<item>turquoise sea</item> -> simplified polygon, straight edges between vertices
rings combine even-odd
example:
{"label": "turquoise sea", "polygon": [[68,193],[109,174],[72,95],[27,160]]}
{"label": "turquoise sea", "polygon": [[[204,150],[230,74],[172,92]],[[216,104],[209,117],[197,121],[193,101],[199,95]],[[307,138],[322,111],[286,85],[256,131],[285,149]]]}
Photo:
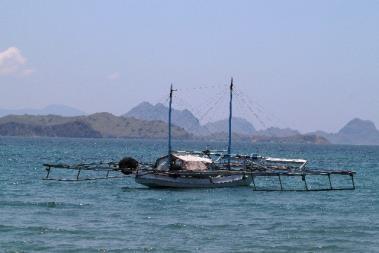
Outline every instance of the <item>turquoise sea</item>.
{"label": "turquoise sea", "polygon": [[[379,146],[260,145],[241,143],[234,144],[234,152],[257,153],[267,155],[309,159],[312,167],[350,169],[357,171],[355,191],[312,192],[254,192],[251,187],[217,189],[183,190],[149,189],[135,184],[132,179],[122,179],[79,182],[56,182],[40,180],[45,174],[42,164],[48,162],[74,162],[83,161],[118,160],[127,154],[145,161],[151,161],[166,151],[166,141],[102,139],[20,138],[0,138],[0,252],[379,252]],[[186,142],[176,141],[173,146],[177,149],[204,149],[209,143],[211,148],[225,148],[225,143]]]}

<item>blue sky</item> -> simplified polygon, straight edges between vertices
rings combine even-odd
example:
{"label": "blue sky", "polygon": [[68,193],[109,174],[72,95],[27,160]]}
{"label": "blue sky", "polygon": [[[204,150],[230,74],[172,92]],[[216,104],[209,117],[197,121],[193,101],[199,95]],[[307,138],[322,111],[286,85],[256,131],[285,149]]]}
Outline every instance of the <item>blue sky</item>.
{"label": "blue sky", "polygon": [[[291,127],[306,131],[318,130],[335,131],[353,117],[373,120],[379,127],[379,0],[343,1],[329,0],[307,1],[140,1],[0,1],[0,108],[42,107],[51,104],[66,104],[88,112],[107,111],[116,114],[122,114],[141,101],[163,102],[170,83],[177,87],[177,108],[183,106],[182,100],[201,115],[233,76],[238,89],[260,105],[260,109],[252,107],[267,126]],[[249,110],[236,106],[236,115],[245,116],[258,127],[263,127]],[[226,102],[221,102],[211,118],[222,118],[226,112]],[[218,86],[198,91],[195,87]]]}

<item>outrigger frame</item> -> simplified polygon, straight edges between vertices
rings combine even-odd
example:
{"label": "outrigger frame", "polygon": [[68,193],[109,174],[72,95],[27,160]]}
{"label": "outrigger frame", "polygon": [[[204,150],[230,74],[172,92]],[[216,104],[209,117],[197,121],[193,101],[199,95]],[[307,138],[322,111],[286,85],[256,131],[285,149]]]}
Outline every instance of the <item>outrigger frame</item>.
{"label": "outrigger frame", "polygon": [[[348,190],[355,190],[355,183],[354,178],[355,172],[346,170],[342,170],[338,171],[334,170],[310,170],[309,169],[299,172],[264,172],[252,173],[253,182],[252,180],[253,188],[256,191],[327,191]],[[261,189],[257,188],[255,180],[258,177],[278,177],[278,181],[279,183],[280,189]],[[310,188],[306,180],[306,176],[327,176],[328,178],[329,188]],[[282,182],[281,177],[300,177],[304,183],[304,189],[284,189]],[[346,175],[350,176],[351,180],[351,187],[333,187],[331,179],[331,175]]]}
{"label": "outrigger frame", "polygon": [[[121,173],[117,176],[110,176],[110,172],[121,172],[118,166],[118,163],[114,162],[101,162],[97,163],[83,163],[70,165],[66,164],[42,164],[45,168],[47,173],[43,180],[64,181],[86,181],[91,180],[108,179],[123,178],[127,176]],[[53,169],[73,170],[78,172],[74,178],[52,178],[50,174]],[[105,172],[105,176],[98,177],[80,178],[81,172],[86,171]]]}
{"label": "outrigger frame", "polygon": [[[122,173],[122,169],[120,169],[117,162],[100,162],[98,163],[83,163],[71,165],[65,164],[44,164],[47,173],[43,180],[64,181],[84,181],[106,179],[116,179],[130,177],[134,177],[137,173],[157,174],[161,174],[172,177],[209,178],[210,182],[217,177],[235,175],[243,175],[252,177],[252,182],[251,186],[254,191],[329,191],[352,190],[356,189],[354,178],[356,172],[349,170],[326,170],[302,168],[303,169],[291,169],[285,170],[265,167],[261,165],[257,168],[235,170],[225,169],[221,169],[203,172],[187,171],[163,171],[155,170],[152,164],[140,164],[139,169],[128,175]],[[304,183],[304,189],[288,189],[284,188],[282,180],[283,177],[299,177]],[[328,187],[324,188],[315,188],[311,187],[306,179],[313,176],[323,176],[328,178]],[[257,186],[257,180],[264,177],[277,178],[279,188],[262,188]],[[351,187],[334,187],[331,178],[333,176],[350,176],[351,180]],[[72,178],[59,178],[51,177],[51,171],[54,169],[71,170],[77,171],[76,175]],[[98,177],[81,177],[83,171],[103,172],[106,174]],[[120,174],[116,176],[110,175],[112,171]]]}

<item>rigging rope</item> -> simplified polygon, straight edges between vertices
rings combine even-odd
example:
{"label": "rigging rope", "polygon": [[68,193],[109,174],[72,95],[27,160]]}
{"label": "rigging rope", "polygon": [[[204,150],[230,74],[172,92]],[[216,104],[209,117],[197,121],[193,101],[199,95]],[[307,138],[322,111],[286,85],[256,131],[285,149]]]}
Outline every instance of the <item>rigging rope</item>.
{"label": "rigging rope", "polygon": [[[211,105],[215,103],[216,103],[220,96],[225,94],[225,87],[221,86],[217,86],[211,85],[213,86],[203,86],[199,88],[185,89],[180,89],[178,93],[177,92],[176,100],[174,100],[180,102],[176,104],[180,105],[178,106],[183,106],[189,109],[193,112],[199,117],[200,121],[204,118],[204,108],[208,108],[211,103]],[[206,96],[206,98],[202,99],[198,99],[196,102],[196,107],[192,106],[195,104],[191,103],[188,103],[186,99],[186,98],[190,97],[194,97],[201,98],[201,96]],[[208,95],[210,92],[209,93],[203,90],[207,88],[212,88],[212,93],[216,95]],[[197,91],[201,93],[194,94],[189,94],[189,91]],[[218,88],[218,91],[214,92],[214,88]]]}
{"label": "rigging rope", "polygon": [[[190,89],[190,90],[194,90],[201,91],[203,95],[206,94],[203,90],[207,88],[219,88],[219,90],[220,91],[216,92],[216,95],[208,97],[207,99],[204,99],[205,103],[198,103],[200,102],[196,100],[197,108],[193,107],[192,104],[187,102],[182,96],[183,93],[187,97],[193,97],[188,95],[188,92],[179,92],[176,98],[177,103],[176,104],[190,110],[191,112],[196,114],[198,116],[199,124],[203,121],[206,116],[221,102],[226,95],[225,89],[227,89],[223,86],[216,86],[212,85],[214,86],[205,86],[198,88]],[[195,124],[188,129],[191,133],[192,132],[199,129],[195,129]],[[207,108],[205,112],[199,109],[205,109],[203,108]],[[208,129],[203,128],[203,129],[209,133]],[[182,91],[184,90],[179,90]]]}
{"label": "rigging rope", "polygon": [[241,101],[237,99],[237,102],[241,103],[242,101],[242,105],[246,105],[246,107],[253,115],[258,121],[261,125],[262,127],[266,128],[266,124],[264,122],[260,117],[246,101],[239,93],[235,93],[237,98],[241,99]]}
{"label": "rigging rope", "polygon": [[255,108],[263,114],[263,115],[271,124],[278,123],[282,125],[287,125],[282,121],[281,121],[279,117],[275,116],[274,114],[269,112],[261,105],[256,101],[251,99],[247,94],[241,90],[237,90],[238,93],[244,98],[247,103],[249,103],[250,107],[254,107]]}
{"label": "rigging rope", "polygon": [[226,94],[219,96],[220,97],[216,100],[215,100],[213,104],[211,104],[205,113],[201,116],[199,120],[202,121],[215,107],[216,109],[216,105],[217,107],[223,99],[225,95]]}
{"label": "rigging rope", "polygon": [[[197,87],[183,88],[179,88],[177,92],[176,91],[175,105],[181,109],[188,109],[198,117],[199,123],[203,122],[206,117],[211,116],[215,117],[218,114],[214,111],[221,108],[224,109],[221,105],[228,93],[228,85],[204,85]],[[256,101],[251,99],[246,92],[244,92],[237,86],[234,90],[237,103],[238,111],[243,111],[247,112],[253,116],[263,128],[267,128],[266,122],[273,124],[274,122],[283,123],[280,119],[271,113],[268,113],[263,106]],[[189,103],[185,98],[192,97],[200,98],[202,96],[209,95],[204,99],[199,99],[194,103]],[[163,98],[165,106],[168,102],[169,98],[166,94]],[[201,94],[194,95],[196,94],[191,95],[190,92],[198,92]],[[191,126],[191,129],[187,129],[190,131],[194,131],[195,126]],[[212,91],[208,93],[206,89],[211,89]],[[206,121],[213,121],[211,119]],[[158,101],[161,102],[162,98]]]}

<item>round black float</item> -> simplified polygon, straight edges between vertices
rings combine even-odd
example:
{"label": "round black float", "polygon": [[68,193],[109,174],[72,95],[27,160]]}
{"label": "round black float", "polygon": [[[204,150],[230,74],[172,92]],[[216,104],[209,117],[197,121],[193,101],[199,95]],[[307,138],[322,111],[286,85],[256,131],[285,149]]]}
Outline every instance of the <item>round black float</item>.
{"label": "round black float", "polygon": [[132,171],[137,169],[139,164],[139,162],[133,158],[131,157],[125,157],[119,161],[118,165],[121,172],[127,175],[132,173]]}

